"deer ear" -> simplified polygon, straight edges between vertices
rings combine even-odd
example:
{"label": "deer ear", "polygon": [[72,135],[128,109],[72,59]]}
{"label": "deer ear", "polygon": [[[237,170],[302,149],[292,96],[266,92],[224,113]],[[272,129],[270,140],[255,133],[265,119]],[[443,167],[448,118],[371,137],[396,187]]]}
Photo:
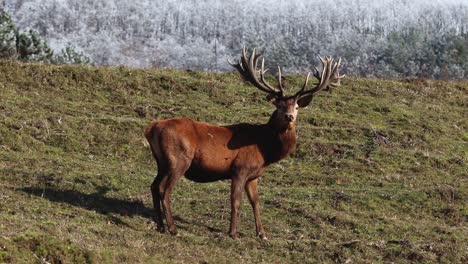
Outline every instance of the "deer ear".
{"label": "deer ear", "polygon": [[307,95],[299,99],[298,99],[297,103],[300,108],[303,108],[309,105],[312,100],[313,96],[314,95],[310,94],[308,95]]}

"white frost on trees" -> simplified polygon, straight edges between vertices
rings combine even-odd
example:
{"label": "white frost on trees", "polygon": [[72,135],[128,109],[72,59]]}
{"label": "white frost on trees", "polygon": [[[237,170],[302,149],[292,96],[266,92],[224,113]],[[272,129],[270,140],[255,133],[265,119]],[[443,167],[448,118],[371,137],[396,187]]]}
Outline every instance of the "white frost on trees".
{"label": "white frost on trees", "polygon": [[[52,48],[59,50],[69,42],[88,54],[96,64],[122,64],[138,67],[172,67],[209,70],[230,70],[225,61],[226,57],[237,55],[242,46],[257,46],[266,53],[270,64],[279,64],[291,71],[302,71],[315,62],[317,54],[341,56],[345,59],[345,68],[351,74],[370,76],[402,76],[413,75],[439,77],[434,67],[458,67],[454,72],[458,76],[468,76],[468,65],[458,63],[452,58],[442,61],[431,58],[424,54],[416,54],[418,47],[437,50],[443,43],[442,36],[449,35],[452,42],[442,48],[456,50],[468,49],[468,44],[458,43],[468,40],[468,0],[380,0],[233,0],[229,1],[209,0],[141,0],[137,1],[115,0],[82,0],[78,1],[58,0],[6,0],[7,9],[13,12],[15,22],[22,28],[30,27],[36,30],[49,41]],[[405,55],[409,55],[411,62],[406,70],[394,63],[401,63]]]}

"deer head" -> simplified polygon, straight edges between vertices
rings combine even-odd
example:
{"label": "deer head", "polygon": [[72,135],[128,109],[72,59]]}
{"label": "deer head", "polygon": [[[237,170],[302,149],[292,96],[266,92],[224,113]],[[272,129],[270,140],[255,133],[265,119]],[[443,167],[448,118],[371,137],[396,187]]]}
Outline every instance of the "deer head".
{"label": "deer head", "polygon": [[340,80],[346,75],[340,75],[339,70],[341,59],[336,62],[333,58],[329,57],[323,58],[319,57],[323,68],[320,71],[314,66],[314,76],[319,81],[313,89],[306,90],[310,74],[310,71],[306,76],[304,84],[300,90],[293,95],[289,96],[285,96],[282,80],[282,74],[281,69],[278,65],[278,85],[275,87],[269,84],[265,79],[265,73],[269,70],[264,68],[264,60],[262,57],[260,69],[258,69],[258,62],[262,55],[256,53],[255,47],[249,57],[247,55],[247,50],[244,46],[242,50],[242,54],[238,63],[228,62],[239,71],[243,79],[267,94],[267,100],[273,103],[276,109],[272,116],[271,120],[278,128],[288,128],[295,125],[297,114],[299,109],[308,106],[312,100],[315,94],[322,90],[328,90],[340,86]]}

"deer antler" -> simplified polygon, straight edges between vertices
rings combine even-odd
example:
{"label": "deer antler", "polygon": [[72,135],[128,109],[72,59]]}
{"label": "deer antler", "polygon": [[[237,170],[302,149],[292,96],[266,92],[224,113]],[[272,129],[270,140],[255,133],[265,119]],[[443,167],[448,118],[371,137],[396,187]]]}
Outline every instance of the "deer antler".
{"label": "deer antler", "polygon": [[261,65],[261,69],[257,71],[257,65],[259,58],[263,56],[260,54],[256,54],[256,49],[254,48],[249,58],[247,58],[247,48],[244,47],[242,50],[242,55],[238,63],[234,64],[228,60],[228,63],[237,69],[240,73],[244,80],[246,80],[259,89],[269,94],[270,96],[279,98],[283,97],[284,93],[283,86],[281,80],[281,70],[278,65],[278,88],[274,87],[268,83],[265,79],[265,73],[269,70],[264,68],[264,60],[262,57]]}
{"label": "deer antler", "polygon": [[333,58],[328,56],[324,59],[319,56],[322,66],[321,73],[314,65],[314,75],[319,81],[315,88],[305,91],[307,83],[307,79],[304,85],[294,96],[299,99],[309,95],[310,96],[315,94],[324,89],[328,90],[331,88],[335,88],[340,86],[340,80],[346,76],[339,74],[339,69],[341,62],[341,57],[336,63]]}

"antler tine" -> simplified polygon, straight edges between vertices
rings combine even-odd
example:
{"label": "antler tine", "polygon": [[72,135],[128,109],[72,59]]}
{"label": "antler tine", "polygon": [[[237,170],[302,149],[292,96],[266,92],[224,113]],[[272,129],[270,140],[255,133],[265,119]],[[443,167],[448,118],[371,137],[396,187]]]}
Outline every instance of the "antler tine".
{"label": "antler tine", "polygon": [[257,67],[258,59],[263,56],[260,54],[255,54],[256,49],[254,48],[251,55],[250,59],[250,63],[251,73],[254,78],[258,81],[258,80],[256,77],[257,72],[260,73],[261,77],[261,84],[265,85],[266,88],[271,91],[276,93],[278,91],[273,87],[269,86],[264,79],[263,76],[263,74],[269,69],[265,70],[264,69],[264,58],[262,58],[262,62],[261,69],[257,71]]}
{"label": "antler tine", "polygon": [[283,90],[281,81],[279,81],[279,90],[276,88],[270,85],[265,79],[264,73],[268,71],[268,69],[266,70],[264,70],[264,58],[262,58],[262,63],[261,76],[261,81],[263,85],[264,85],[275,93],[281,97],[283,96]]}
{"label": "antler tine", "polygon": [[242,55],[238,62],[236,63],[231,62],[229,58],[227,60],[228,64],[229,64],[237,69],[241,74],[244,77],[245,70],[243,66],[245,61],[246,48],[244,46],[242,49]]}
{"label": "antler tine", "polygon": [[265,74],[268,70],[267,68],[265,71],[264,66],[264,58],[262,58],[262,63],[260,73],[260,77],[261,83],[271,90],[271,91],[280,96],[281,96],[283,95],[282,88],[280,88],[279,92],[276,88],[268,84],[266,80],[265,79]]}
{"label": "antler tine", "polygon": [[260,54],[256,54],[254,58],[254,62],[255,66],[254,64],[255,73],[257,73],[257,69],[258,59],[263,56]]}
{"label": "antler tine", "polygon": [[[328,55],[326,59],[327,61],[327,68],[328,66],[326,77],[324,81],[323,79],[323,83],[324,83],[328,82],[330,85],[331,81],[331,77],[333,76],[333,70],[335,69],[334,60],[329,56]],[[326,89],[328,92],[329,88],[329,85],[323,85],[323,87],[319,90]]]}
{"label": "antler tine", "polygon": [[284,89],[282,83],[282,75],[281,68],[278,64],[278,81],[281,94],[284,94]]}
{"label": "antler tine", "polygon": [[307,86],[310,75],[310,73],[309,71],[306,77],[306,79],[302,88],[303,91],[306,87]]}
{"label": "antler tine", "polygon": [[[279,81],[279,86],[280,90],[279,91],[275,88],[268,84],[266,80],[265,79],[265,73],[270,69],[264,69],[264,58],[262,58],[262,63],[260,73],[260,78],[262,83],[274,92],[274,93],[280,97],[282,97],[284,93],[283,90],[281,81]],[[280,72],[279,74],[281,74]]]}
{"label": "antler tine", "polygon": [[340,80],[346,76],[344,75],[339,75],[339,68],[341,65],[341,57],[336,61],[330,56],[323,58],[319,56],[318,57],[322,65],[322,70],[320,71],[314,66],[314,75],[318,80],[318,82],[314,88],[305,92],[303,87],[296,95],[299,98],[309,95],[312,95],[324,89],[328,90],[331,88],[335,88],[340,86]]}
{"label": "antler tine", "polygon": [[321,75],[319,81],[319,85],[323,85],[323,82],[327,79],[326,76],[329,72],[330,71],[329,66],[330,65],[328,56],[324,59],[319,56],[320,59],[322,64],[322,70]]}
{"label": "antler tine", "polygon": [[296,93],[293,97],[297,97],[299,95],[304,91],[307,86],[309,78],[311,73],[309,72],[308,71],[303,87],[297,92]]}
{"label": "antler tine", "polygon": [[264,58],[262,58],[261,68],[260,73],[260,77],[263,83],[264,81],[265,83],[264,75],[268,70],[269,69],[264,70]]}
{"label": "antler tine", "polygon": [[256,48],[253,48],[249,61],[249,67],[250,65],[249,69],[252,75],[252,72],[254,77],[256,73],[256,63],[255,58],[256,56],[255,51],[256,53]]}
{"label": "antler tine", "polygon": [[[278,97],[283,97],[282,89],[279,90],[266,82],[264,75],[267,70],[264,69],[264,59],[262,59],[262,65],[259,71],[257,67],[259,58],[263,56],[260,54],[256,54],[256,50],[255,47],[249,57],[248,57],[247,53],[248,51],[246,47],[242,47],[242,53],[241,57],[237,65],[228,60],[228,63],[237,69],[243,78],[245,80],[249,82],[259,89],[273,96]],[[259,81],[258,74],[261,76]]]}
{"label": "antler tine", "polygon": [[315,65],[314,67],[313,65],[314,71],[313,76],[316,77],[319,81],[320,79],[320,72]]}
{"label": "antler tine", "polygon": [[340,59],[339,57],[338,62],[337,61],[334,65],[332,73],[333,73],[333,82],[330,83],[329,87],[335,88],[340,86],[340,80],[346,76],[347,75],[340,75],[339,72],[339,68],[341,64],[341,57]]}
{"label": "antler tine", "polygon": [[344,74],[340,76],[339,73],[339,66],[341,66],[341,56],[338,61],[338,63],[336,71],[336,77],[337,79],[341,79],[345,77],[347,75],[345,74]]}

